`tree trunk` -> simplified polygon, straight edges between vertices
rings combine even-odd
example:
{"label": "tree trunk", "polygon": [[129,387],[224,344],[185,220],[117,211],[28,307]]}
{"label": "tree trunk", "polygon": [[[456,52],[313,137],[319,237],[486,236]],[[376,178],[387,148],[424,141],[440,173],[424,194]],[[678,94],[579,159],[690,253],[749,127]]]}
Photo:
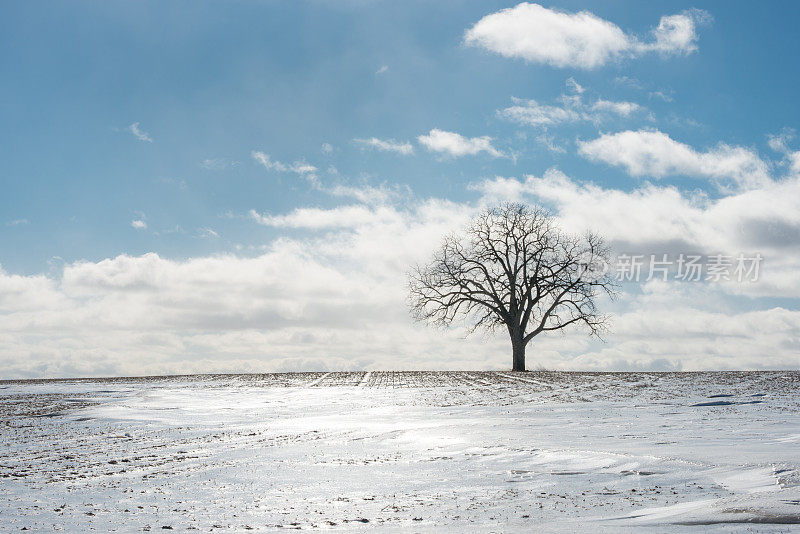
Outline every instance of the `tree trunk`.
{"label": "tree trunk", "polygon": [[512,348],[513,364],[512,371],[525,371],[525,344],[522,340],[518,340],[512,339]]}

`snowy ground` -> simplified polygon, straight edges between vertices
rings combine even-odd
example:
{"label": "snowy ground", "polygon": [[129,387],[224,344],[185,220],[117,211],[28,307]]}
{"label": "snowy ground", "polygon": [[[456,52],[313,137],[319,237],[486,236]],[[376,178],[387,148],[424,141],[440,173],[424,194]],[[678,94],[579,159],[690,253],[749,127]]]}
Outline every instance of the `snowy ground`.
{"label": "snowy ground", "polygon": [[800,373],[526,373],[325,373],[24,382],[0,382],[0,514],[3,531],[33,530],[98,531],[331,529],[360,530],[378,527],[400,531],[582,531],[603,532],[732,531],[783,532],[800,530]]}

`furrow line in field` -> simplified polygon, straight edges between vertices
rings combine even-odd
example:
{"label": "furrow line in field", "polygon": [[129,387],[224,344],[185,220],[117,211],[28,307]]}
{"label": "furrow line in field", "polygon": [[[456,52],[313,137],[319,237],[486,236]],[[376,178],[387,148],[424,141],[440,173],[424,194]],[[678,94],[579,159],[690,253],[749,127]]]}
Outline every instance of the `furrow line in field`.
{"label": "furrow line in field", "polygon": [[307,386],[308,387],[315,387],[331,374],[330,372],[327,372],[320,377],[316,379],[311,381]]}

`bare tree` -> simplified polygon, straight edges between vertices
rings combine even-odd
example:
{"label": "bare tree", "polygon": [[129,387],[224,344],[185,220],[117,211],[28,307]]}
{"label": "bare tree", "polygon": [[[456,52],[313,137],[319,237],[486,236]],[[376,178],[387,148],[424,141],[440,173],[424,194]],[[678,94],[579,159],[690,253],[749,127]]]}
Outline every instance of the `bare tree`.
{"label": "bare tree", "polygon": [[514,371],[525,371],[525,347],[536,336],[544,332],[559,330],[574,324],[584,325],[591,334],[599,337],[606,327],[608,317],[597,312],[596,300],[602,293],[614,298],[617,287],[612,277],[600,267],[608,265],[609,251],[599,236],[589,233],[581,237],[564,233],[556,225],[552,216],[545,209],[518,204],[505,204],[498,207],[486,209],[471,222],[464,233],[448,235],[430,263],[415,268],[409,275],[410,302],[413,316],[418,320],[441,326],[451,325],[457,318],[466,318],[470,333],[481,328],[492,330],[505,326],[511,338]]}

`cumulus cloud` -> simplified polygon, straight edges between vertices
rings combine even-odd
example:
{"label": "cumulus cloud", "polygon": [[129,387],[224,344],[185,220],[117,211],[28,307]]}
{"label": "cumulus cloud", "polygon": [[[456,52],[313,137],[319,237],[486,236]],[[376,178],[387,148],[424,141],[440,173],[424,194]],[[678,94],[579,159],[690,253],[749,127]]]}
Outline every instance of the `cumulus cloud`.
{"label": "cumulus cloud", "polygon": [[[800,196],[800,176],[715,198],[649,182],[627,192],[576,180],[553,168],[543,175],[514,178],[495,177],[475,184],[473,201],[458,202],[410,196],[376,205],[355,201],[327,208],[303,207],[283,213],[250,212],[251,221],[282,231],[256,255],[228,254],[172,259],[153,253],[67,263],[58,274],[22,276],[0,271],[0,368],[4,377],[27,377],[206,372],[373,369],[501,369],[509,367],[510,349],[503,335],[463,339],[463,329],[435,330],[411,323],[406,310],[405,272],[414,264],[426,260],[445,234],[460,227],[483,205],[510,198],[548,206],[566,230],[578,233],[590,228],[605,235],[617,251],[651,253],[675,250],[694,252],[761,252],[765,259],[762,277],[752,284],[650,282],[601,307],[614,313],[613,332],[604,344],[596,344],[578,330],[536,340],[530,363],[557,369],[700,369],[797,367],[796,341],[800,333],[800,312],[795,310],[800,292],[800,213],[793,205]],[[774,306],[764,296],[779,297],[788,305]]]}
{"label": "cumulus cloud", "polygon": [[[479,339],[467,344],[460,333],[422,329],[410,321],[405,306],[405,270],[416,261],[422,261],[445,232],[464,223],[466,210],[462,205],[432,200],[417,203],[412,207],[370,211],[345,228],[331,228],[329,215],[320,210],[316,215],[325,220],[325,235],[294,239],[278,237],[257,257],[227,255],[171,260],[152,253],[139,256],[122,255],[97,262],[77,262],[66,265],[59,277],[13,275],[0,271],[0,364],[4,377],[163,373],[227,370],[275,371],[302,368],[318,370],[364,368],[418,368],[432,350],[442,359],[428,367],[491,368],[490,349]],[[307,223],[307,216],[285,216],[283,227]]]}
{"label": "cumulus cloud", "polygon": [[548,64],[555,67],[567,67],[592,69],[622,58],[639,56],[648,52],[658,52],[664,54],[687,54],[697,49],[697,24],[709,21],[709,17],[705,12],[694,10],[662,17],[657,27],[652,30],[651,36],[644,40],[625,32],[615,24],[586,11],[572,13],[549,9],[537,4],[523,2],[512,8],[507,8],[485,16],[464,34],[464,42],[469,45],[481,47],[506,57],[521,58],[529,62]]}
{"label": "cumulus cloud", "polygon": [[765,268],[762,277],[757,284],[734,284],[718,288],[729,292],[765,296],[800,298],[800,213],[790,207],[800,192],[800,177],[770,183],[761,188],[741,191],[714,199],[699,191],[683,192],[674,187],[646,184],[631,191],[604,188],[591,183],[581,183],[571,179],[558,170],[552,169],[540,177],[528,176],[523,180],[499,177],[482,181],[472,186],[486,198],[495,201],[512,199],[543,204],[551,207],[569,231],[581,232],[588,228],[594,229],[611,241],[617,251],[644,254],[662,253],[751,254],[761,253],[765,258]]}
{"label": "cumulus cloud", "polygon": [[696,42],[698,38],[695,27],[699,24],[705,24],[711,21],[711,16],[707,12],[696,9],[691,9],[680,14],[662,17],[658,25],[652,32],[655,41],[648,43],[638,43],[639,50],[652,50],[667,54],[677,53],[686,54],[697,50]]}
{"label": "cumulus cloud", "polygon": [[800,332],[800,313],[780,307],[734,314],[698,308],[691,299],[677,297],[682,291],[674,284],[665,284],[661,290],[667,294],[655,306],[645,297],[635,303],[630,311],[616,315],[614,323],[616,343],[596,347],[568,360],[561,356],[560,360],[573,368],[603,370],[643,370],[683,371],[745,369],[797,369],[796,359],[787,352],[787,342]]}
{"label": "cumulus cloud", "polygon": [[459,157],[467,155],[475,155],[481,152],[485,152],[494,157],[500,157],[505,155],[492,145],[492,137],[486,136],[469,138],[465,137],[458,133],[445,131],[438,129],[433,129],[426,135],[421,135],[417,137],[418,142],[431,152],[436,152],[453,157]]}
{"label": "cumulus cloud", "polygon": [[624,168],[631,176],[660,178],[678,175],[711,178],[724,188],[734,187],[750,189],[770,183],[769,167],[754,150],[722,143],[706,151],[699,151],[686,144],[674,140],[666,134],[657,130],[630,130],[612,134],[604,134],[594,140],[578,142],[579,154],[592,161],[602,162]]}
{"label": "cumulus cloud", "polygon": [[147,228],[147,224],[144,220],[140,219],[135,219],[131,221],[131,226],[136,229],[145,229]]}
{"label": "cumulus cloud", "polygon": [[[800,179],[790,179],[770,183],[759,189],[741,191],[714,199],[700,191],[683,192],[674,186],[660,186],[648,183],[631,191],[603,188],[590,182],[584,183],[571,179],[556,169],[550,169],[540,177],[529,175],[523,180],[499,177],[485,180],[473,185],[486,198],[497,201],[505,199],[527,199],[553,206],[573,232],[589,226],[620,242],[640,244],[657,244],[672,241],[681,241],[694,249],[711,251],[718,247],[729,249],[750,249],[754,246],[779,246],[794,247],[800,244],[800,213],[789,208],[796,194],[800,193]],[[780,240],[780,232],[769,239],[759,232],[767,221],[778,233],[781,228],[797,227],[794,239]]]}
{"label": "cumulus cloud", "polygon": [[128,127],[128,129],[135,137],[141,141],[149,142],[153,143],[153,140],[148,133],[144,131],[140,128],[140,122],[135,122]]}
{"label": "cumulus cloud", "polygon": [[393,139],[383,140],[373,137],[367,139],[359,138],[354,139],[355,142],[363,147],[372,148],[382,151],[395,152],[404,155],[409,155],[413,153],[413,146],[408,142],[398,142]]}
{"label": "cumulus cloud", "polygon": [[262,215],[252,209],[249,213],[251,218],[262,225],[283,228],[300,228],[313,229],[336,228],[355,228],[368,223],[373,223],[379,220],[398,222],[400,217],[397,211],[384,206],[375,208],[363,205],[347,205],[330,209],[310,208],[299,208],[286,215]]}

